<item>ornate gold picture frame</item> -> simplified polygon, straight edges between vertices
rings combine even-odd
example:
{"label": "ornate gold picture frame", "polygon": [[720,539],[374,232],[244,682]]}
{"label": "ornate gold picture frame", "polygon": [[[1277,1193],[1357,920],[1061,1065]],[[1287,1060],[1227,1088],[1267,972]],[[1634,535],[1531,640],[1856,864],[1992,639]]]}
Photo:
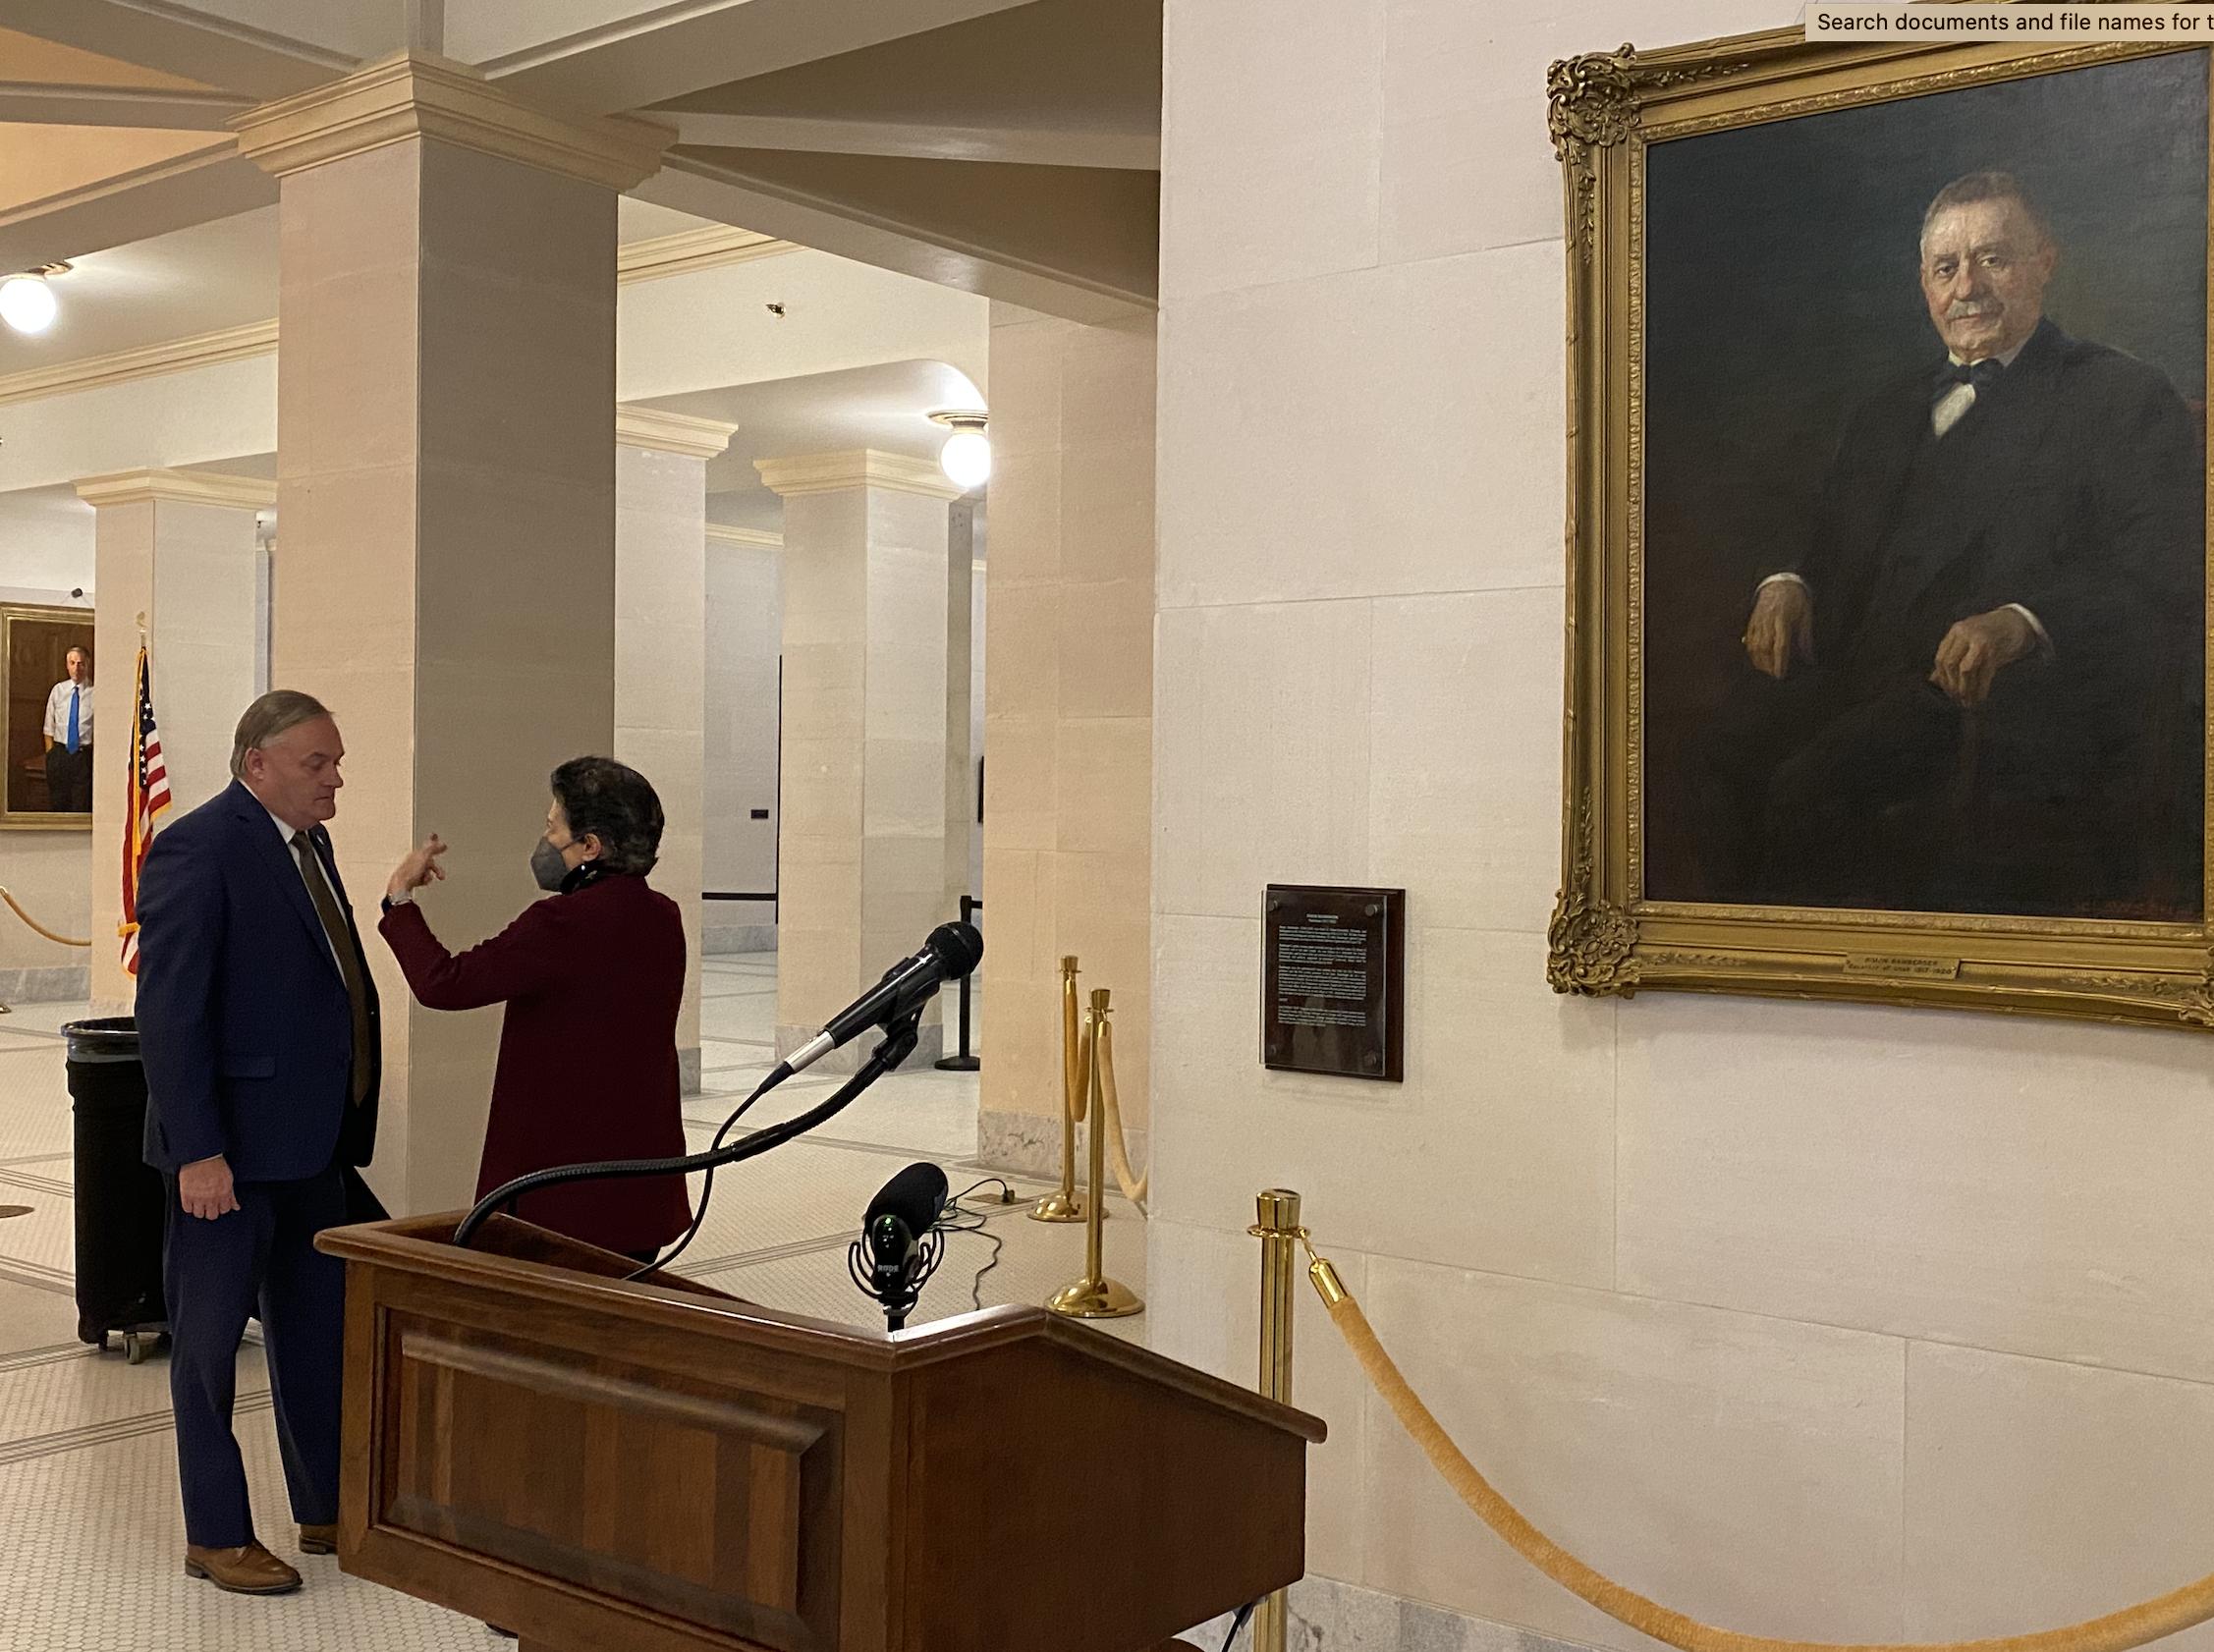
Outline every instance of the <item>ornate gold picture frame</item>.
{"label": "ornate gold picture frame", "polygon": [[1595,995],[1670,989],[1907,1003],[2214,1027],[2214,853],[2209,853],[2206,487],[2208,52],[2125,45],[1809,45],[1795,28],[1646,52],[1625,47],[1553,65],[1549,124],[1565,177],[1570,401],[1563,886],[1550,929],[1548,976],[1557,992]]}
{"label": "ornate gold picture frame", "polygon": [[88,743],[73,778],[83,793],[81,807],[58,808],[56,801],[77,802],[77,797],[57,799],[50,795],[54,765],[49,761],[43,728],[49,694],[68,676],[67,657],[72,650],[82,650],[89,659],[95,633],[91,609],[0,602],[0,830],[89,830],[92,823],[89,798],[91,749]]}

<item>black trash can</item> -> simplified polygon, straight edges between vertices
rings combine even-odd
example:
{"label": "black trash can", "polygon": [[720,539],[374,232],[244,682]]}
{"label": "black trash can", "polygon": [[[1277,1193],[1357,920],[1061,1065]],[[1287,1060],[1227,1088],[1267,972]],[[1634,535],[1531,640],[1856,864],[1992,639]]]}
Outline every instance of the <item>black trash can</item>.
{"label": "black trash can", "polygon": [[167,1328],[162,1272],[165,1185],[160,1175],[142,1160],[142,1138],[147,1092],[134,1017],[83,1019],[65,1024],[67,1081],[74,1108],[76,1294],[81,1341],[106,1348],[111,1335],[120,1333],[129,1362],[138,1363]]}

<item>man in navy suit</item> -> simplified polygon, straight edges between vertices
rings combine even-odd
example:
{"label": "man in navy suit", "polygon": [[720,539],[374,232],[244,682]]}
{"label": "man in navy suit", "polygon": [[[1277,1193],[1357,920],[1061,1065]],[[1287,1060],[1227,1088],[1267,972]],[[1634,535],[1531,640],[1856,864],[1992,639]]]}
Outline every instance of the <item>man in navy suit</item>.
{"label": "man in navy suit", "polygon": [[249,1314],[262,1320],[284,1471],[304,1554],[334,1553],[338,1501],[344,1277],[341,1263],[314,1248],[316,1233],[360,1216],[358,1168],[373,1155],[380,1057],[377,1001],[324,825],[335,813],[344,746],[330,714],[307,694],[265,693],[242,716],[234,743],[232,787],[157,834],[141,879],[138,1023],[149,1089],[144,1155],[169,1184],[164,1276],[172,1337],[171,1381],[187,1535],[186,1569],[236,1593],[283,1593],[301,1586],[300,1573],[256,1541],[232,1417],[236,1353]]}
{"label": "man in navy suit", "polygon": [[[1985,171],[1946,185],[1925,212],[1919,241],[1921,297],[1945,357],[1906,372],[1854,412],[1840,442],[1805,552],[1761,582],[1744,637],[1750,673],[1708,743],[1716,772],[1708,845],[1728,873],[1714,894],[1795,904],[2069,913],[2099,900],[2101,879],[2126,896],[2139,850],[2166,826],[2124,807],[2156,755],[2144,731],[2147,705],[2195,673],[2203,549],[2201,438],[2188,410],[2158,367],[2061,331],[2042,310],[2059,250],[2043,216],[2010,175]],[[1974,795],[2003,801],[2006,828],[2036,833],[2029,843],[1984,842],[1958,800]],[[2168,792],[2195,796],[2194,774]]]}

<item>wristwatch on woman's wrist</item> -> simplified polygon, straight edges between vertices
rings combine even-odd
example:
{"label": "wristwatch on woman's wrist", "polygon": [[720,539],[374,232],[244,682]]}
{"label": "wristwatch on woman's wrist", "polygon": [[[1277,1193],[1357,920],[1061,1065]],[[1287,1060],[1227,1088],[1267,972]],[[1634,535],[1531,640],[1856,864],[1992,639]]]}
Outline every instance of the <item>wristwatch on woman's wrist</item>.
{"label": "wristwatch on woman's wrist", "polygon": [[381,910],[388,913],[395,906],[414,904],[415,899],[415,893],[412,889],[403,891],[396,895],[388,894],[381,900]]}

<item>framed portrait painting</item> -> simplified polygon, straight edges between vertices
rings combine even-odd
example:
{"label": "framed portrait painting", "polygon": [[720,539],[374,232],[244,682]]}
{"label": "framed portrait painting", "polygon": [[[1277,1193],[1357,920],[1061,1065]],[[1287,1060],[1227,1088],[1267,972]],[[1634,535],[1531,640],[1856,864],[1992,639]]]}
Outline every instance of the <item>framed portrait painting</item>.
{"label": "framed portrait painting", "polygon": [[0,778],[0,828],[48,830],[90,827],[93,748],[92,681],[93,613],[88,609],[0,603],[0,751],[5,755],[5,773]]}
{"label": "framed portrait painting", "polygon": [[1554,65],[1550,117],[1566,179],[1572,397],[1569,645],[1563,884],[1548,958],[1555,988],[1590,994],[1668,988],[1912,1002],[2202,1026],[2214,1024],[2207,752],[2208,51],[2133,45],[1810,45],[1792,30],[1642,53],[1628,48]]}

